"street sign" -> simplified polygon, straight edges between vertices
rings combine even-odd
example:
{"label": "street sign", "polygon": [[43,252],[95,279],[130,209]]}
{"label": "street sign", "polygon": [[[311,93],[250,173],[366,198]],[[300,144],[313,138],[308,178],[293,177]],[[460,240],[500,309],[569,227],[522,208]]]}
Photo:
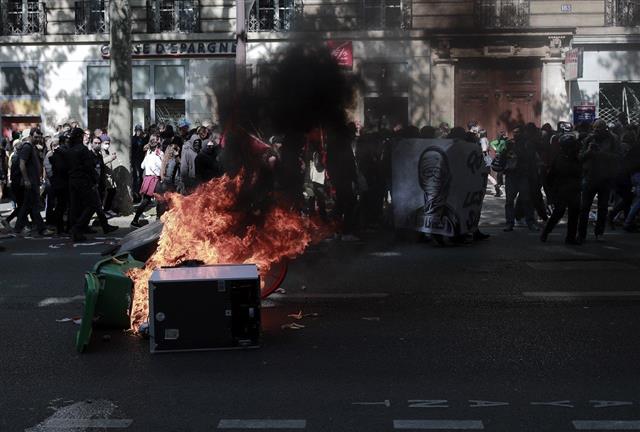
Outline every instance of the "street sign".
{"label": "street sign", "polygon": [[596,109],[595,105],[578,105],[573,107],[573,121],[574,125],[581,123],[585,123],[585,122],[590,124],[594,122],[596,118]]}
{"label": "street sign", "polygon": [[575,48],[568,51],[565,55],[564,65],[565,67],[565,81],[573,81],[582,78],[583,72],[583,48]]}

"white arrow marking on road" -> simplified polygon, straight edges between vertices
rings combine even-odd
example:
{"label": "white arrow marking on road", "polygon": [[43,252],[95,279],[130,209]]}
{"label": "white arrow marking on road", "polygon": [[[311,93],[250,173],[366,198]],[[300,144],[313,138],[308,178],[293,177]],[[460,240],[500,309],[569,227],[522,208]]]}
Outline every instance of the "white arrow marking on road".
{"label": "white arrow marking on road", "polygon": [[[25,432],[63,432],[67,431],[84,432],[88,429],[120,429],[129,427],[134,421],[130,419],[110,419],[118,407],[113,402],[106,400],[86,400],[88,401],[77,402],[57,409],[54,414],[37,425],[25,430]],[[55,400],[50,403],[56,403]]]}
{"label": "white arrow marking on road", "polygon": [[289,419],[285,420],[257,419],[250,420],[234,419],[221,419],[217,427],[219,429],[306,429],[306,420],[293,420]]}
{"label": "white arrow marking on road", "polygon": [[408,400],[409,408],[449,408],[448,400]]}
{"label": "white arrow marking on road", "polygon": [[576,430],[640,430],[640,420],[629,420],[625,421],[621,420],[607,420],[603,421],[589,420],[576,420],[572,422]]}
{"label": "white arrow marking on road", "polygon": [[633,402],[629,401],[617,401],[597,400],[590,400],[589,403],[593,404],[593,408],[603,408],[610,407],[625,406],[629,406],[633,405]]}
{"label": "white arrow marking on road", "polygon": [[569,408],[574,408],[574,405],[572,405],[570,400],[565,400],[563,401],[539,402],[532,402],[529,404],[536,406],[553,406]]}
{"label": "white arrow marking on road", "polygon": [[361,405],[365,406],[372,405],[383,405],[390,408],[391,404],[390,400],[386,400],[382,402],[353,402],[352,405]]}
{"label": "white arrow marking on road", "polygon": [[470,408],[479,407],[488,407],[503,406],[507,406],[511,405],[507,402],[484,401],[482,400],[469,400],[470,406],[469,405]]}
{"label": "white arrow marking on road", "polygon": [[483,430],[484,428],[483,422],[479,420],[394,420],[393,423],[394,429],[433,430]]}

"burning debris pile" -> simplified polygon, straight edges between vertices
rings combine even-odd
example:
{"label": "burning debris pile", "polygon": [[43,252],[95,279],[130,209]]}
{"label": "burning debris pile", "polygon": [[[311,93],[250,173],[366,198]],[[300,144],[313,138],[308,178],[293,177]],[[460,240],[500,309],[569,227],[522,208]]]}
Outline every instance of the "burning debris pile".
{"label": "burning debris pile", "polygon": [[202,185],[191,195],[170,194],[165,197],[169,202],[170,210],[161,217],[164,225],[157,249],[142,269],[132,269],[129,274],[134,282],[134,295],[131,319],[132,328],[137,329],[140,324],[147,320],[148,310],[148,292],[147,281],[155,268],[177,265],[185,261],[196,260],[208,264],[231,263],[255,263],[263,277],[272,265],[284,257],[293,257],[301,253],[312,242],[321,240],[327,233],[326,228],[302,216],[298,212],[275,205],[259,216],[245,210],[238,202],[243,181],[242,176],[231,178],[225,176]]}
{"label": "burning debris pile", "polygon": [[[202,184],[189,196],[172,193],[165,194],[169,209],[161,218],[164,225],[156,251],[147,261],[144,268],[130,270],[128,274],[134,282],[134,295],[130,326],[135,330],[148,319],[148,279],[155,268],[179,265],[187,261],[198,261],[207,265],[214,264],[247,263],[256,264],[263,279],[273,265],[285,257],[291,258],[302,253],[310,243],[319,241],[330,232],[329,227],[302,215],[296,205],[285,195],[292,189],[290,184],[280,184],[281,193],[266,192],[256,162],[260,157],[251,147],[252,138],[247,132],[257,119],[251,117],[249,106],[258,102],[256,98],[245,96],[236,101],[232,126],[228,126],[225,146],[227,175]],[[278,66],[269,80],[271,84],[266,101],[269,118],[258,119],[259,123],[271,125],[273,133],[284,134],[285,139],[281,154],[281,169],[285,172],[300,166],[298,159],[304,147],[304,134],[318,127],[329,128],[338,127],[346,121],[345,112],[352,100],[353,89],[325,47],[300,44],[283,53],[277,61]],[[289,177],[292,182],[303,181],[303,176],[297,176]]]}

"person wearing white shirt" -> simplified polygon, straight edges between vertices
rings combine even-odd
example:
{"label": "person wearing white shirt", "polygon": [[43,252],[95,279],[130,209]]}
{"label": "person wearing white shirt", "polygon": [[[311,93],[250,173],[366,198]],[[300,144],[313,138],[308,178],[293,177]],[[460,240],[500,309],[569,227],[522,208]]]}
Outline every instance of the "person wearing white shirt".
{"label": "person wearing white shirt", "polygon": [[137,209],[131,225],[135,227],[140,227],[146,225],[148,221],[139,219],[150,204],[155,192],[157,184],[160,182],[161,176],[163,153],[158,146],[160,139],[156,133],[149,137],[148,149],[145,157],[140,167],[144,170],[144,177],[140,191],[142,200]]}

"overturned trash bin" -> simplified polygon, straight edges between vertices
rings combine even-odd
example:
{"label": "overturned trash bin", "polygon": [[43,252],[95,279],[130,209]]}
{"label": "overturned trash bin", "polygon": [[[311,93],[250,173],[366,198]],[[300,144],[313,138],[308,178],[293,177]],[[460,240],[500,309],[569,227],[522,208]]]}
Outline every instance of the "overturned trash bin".
{"label": "overturned trash bin", "polygon": [[133,283],[126,273],[130,269],[143,267],[145,263],[135,260],[130,254],[125,252],[99,261],[90,272],[85,273],[85,306],[80,327],[76,337],[76,347],[79,352],[83,352],[90,340],[93,327],[128,329],[130,325],[130,316],[133,292]]}

